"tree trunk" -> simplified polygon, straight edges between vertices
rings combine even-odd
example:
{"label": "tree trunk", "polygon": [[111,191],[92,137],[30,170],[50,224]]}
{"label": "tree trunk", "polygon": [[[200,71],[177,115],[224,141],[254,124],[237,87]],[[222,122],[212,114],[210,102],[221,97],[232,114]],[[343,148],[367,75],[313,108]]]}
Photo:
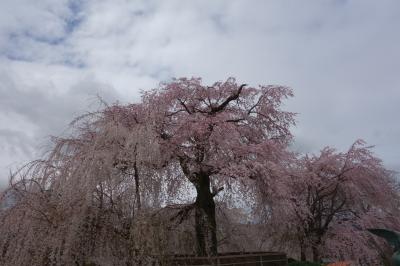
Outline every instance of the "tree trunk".
{"label": "tree trunk", "polygon": [[210,180],[208,175],[204,174],[199,174],[196,179],[195,183],[197,194],[195,205],[195,226],[197,245],[197,256],[216,256],[217,254],[216,222],[215,215],[215,203],[213,197],[213,195],[210,190]]}
{"label": "tree trunk", "polygon": [[319,253],[318,246],[314,245],[312,247],[313,258],[313,262],[319,263],[320,261],[320,255]]}
{"label": "tree trunk", "polygon": [[300,246],[300,261],[306,261],[305,247],[303,243],[301,243]]}
{"label": "tree trunk", "polygon": [[138,169],[136,159],[133,166],[134,168],[134,173],[135,185],[135,189],[136,205],[139,211],[141,208],[141,203],[140,190],[140,186],[139,171]]}
{"label": "tree trunk", "polygon": [[322,240],[322,234],[318,234],[315,238],[312,244],[313,262],[320,263],[320,256],[319,249],[317,249],[321,246]]}

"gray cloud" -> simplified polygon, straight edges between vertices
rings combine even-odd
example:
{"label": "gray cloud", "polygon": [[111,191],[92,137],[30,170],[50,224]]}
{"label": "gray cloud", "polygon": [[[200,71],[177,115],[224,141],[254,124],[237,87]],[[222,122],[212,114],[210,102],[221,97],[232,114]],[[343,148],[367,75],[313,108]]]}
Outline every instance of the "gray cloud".
{"label": "gray cloud", "polygon": [[[8,62],[9,69],[0,68],[0,153],[0,186],[6,182],[9,169],[14,169],[30,160],[40,156],[48,142],[50,135],[62,135],[68,132],[68,124],[75,117],[87,111],[96,109],[100,107],[98,96],[105,101],[111,103],[122,97],[115,90],[109,86],[97,82],[89,76],[78,77],[78,73],[61,68],[56,71],[51,66],[49,70],[53,77],[46,76],[46,69],[33,69],[37,66],[30,63],[14,66],[13,62]],[[43,71],[44,77],[35,77],[37,71]],[[24,72],[29,73],[33,71],[33,75],[28,74],[21,76]],[[67,80],[59,77],[68,76]]]}
{"label": "gray cloud", "polygon": [[[190,1],[96,1],[55,1],[43,0],[34,2],[25,0],[18,5],[13,1],[2,1],[0,5],[0,130],[22,133],[18,141],[35,151],[35,142],[49,134],[61,134],[72,117],[84,111],[97,93],[113,100],[119,98],[123,101],[137,101],[140,89],[152,88],[160,81],[176,76],[202,76],[208,83],[235,75],[239,81],[254,84],[279,84],[291,86],[297,95],[286,104],[287,109],[299,113],[297,127],[292,130],[296,136],[296,148],[312,153],[326,145],[347,149],[355,139],[361,138],[376,146],[375,150],[388,166],[400,170],[398,158],[400,127],[395,115],[400,112],[400,77],[397,72],[400,67],[400,36],[396,33],[400,20],[400,2],[396,0],[312,1],[302,2],[286,0],[272,1]],[[0,143],[8,143],[9,147],[19,146],[3,133],[0,137]],[[4,166],[11,162],[4,156],[12,151],[8,147],[0,159]],[[20,154],[30,153],[18,147]],[[12,157],[16,162],[23,155]]]}

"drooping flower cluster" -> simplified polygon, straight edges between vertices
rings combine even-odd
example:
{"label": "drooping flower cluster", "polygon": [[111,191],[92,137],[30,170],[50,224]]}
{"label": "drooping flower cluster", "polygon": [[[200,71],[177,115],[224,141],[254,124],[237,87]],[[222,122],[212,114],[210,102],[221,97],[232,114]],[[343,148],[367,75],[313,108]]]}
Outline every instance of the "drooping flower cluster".
{"label": "drooping flower cluster", "polygon": [[[12,175],[9,188],[3,193],[0,215],[0,265],[144,265],[157,261],[162,264],[163,255],[182,249],[202,255],[212,256],[217,253],[218,239],[222,245],[239,249],[272,248],[272,243],[290,252],[295,251],[303,258],[318,260],[322,256],[353,260],[362,265],[375,265],[385,251],[377,248],[376,241],[363,230],[368,227],[398,227],[399,194],[391,172],[386,170],[363,141],[358,141],[346,152],[342,153],[330,148],[323,149],[319,155],[301,155],[290,152],[287,145],[293,140],[289,128],[294,124],[294,113],[281,110],[282,100],[292,96],[291,89],[280,86],[261,86],[257,88],[237,83],[233,78],[206,86],[197,78],[181,78],[161,85],[156,89],[144,93],[141,103],[126,105],[115,104],[78,118],[72,124],[73,131],[70,137],[53,138],[54,145],[43,160],[34,161]],[[241,218],[223,220],[240,214]],[[247,235],[252,235],[254,239],[244,241]]]}
{"label": "drooping flower cluster", "polygon": [[321,257],[329,257],[339,259],[351,259],[356,265],[378,265],[383,254],[382,243],[377,243],[365,229],[373,227],[388,228],[395,229],[399,227],[399,195],[396,181],[392,172],[385,169],[379,159],[372,154],[371,147],[366,146],[362,140],[357,140],[347,152],[339,152],[329,147],[325,148],[317,155],[300,157],[297,161],[297,165],[291,175],[291,181],[288,185],[290,196],[285,203],[288,211],[281,216],[286,215],[287,223],[282,229],[286,235],[290,235],[289,242],[297,246],[301,257],[319,261]]}

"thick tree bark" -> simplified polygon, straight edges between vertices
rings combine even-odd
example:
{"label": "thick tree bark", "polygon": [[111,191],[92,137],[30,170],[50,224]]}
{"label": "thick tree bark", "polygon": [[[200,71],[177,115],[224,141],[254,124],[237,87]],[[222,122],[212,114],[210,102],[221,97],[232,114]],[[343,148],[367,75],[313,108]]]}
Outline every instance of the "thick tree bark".
{"label": "thick tree bark", "polygon": [[215,203],[213,197],[213,195],[210,190],[210,180],[208,175],[204,174],[199,174],[196,179],[194,185],[196,186],[197,194],[195,205],[195,226],[197,245],[197,256],[216,256],[217,254],[216,222],[215,213]]}
{"label": "thick tree bark", "polygon": [[141,208],[141,203],[140,190],[140,186],[139,171],[138,169],[136,159],[133,166],[134,167],[134,171],[135,187],[136,205],[139,211]]}
{"label": "thick tree bark", "polygon": [[303,243],[301,243],[300,246],[300,261],[306,261],[306,258],[305,247]]}
{"label": "thick tree bark", "polygon": [[320,263],[321,257],[319,247],[321,247],[322,242],[322,238],[325,232],[320,230],[316,230],[318,231],[314,233],[311,249],[312,249],[312,254],[313,262]]}
{"label": "thick tree bark", "polygon": [[317,247],[313,246],[312,248],[313,256],[313,262],[314,262],[318,263],[320,259],[319,256],[319,252]]}
{"label": "thick tree bark", "polygon": [[306,251],[302,250],[301,250],[300,254],[301,252],[300,257],[300,261],[306,261],[306,257],[305,252]]}

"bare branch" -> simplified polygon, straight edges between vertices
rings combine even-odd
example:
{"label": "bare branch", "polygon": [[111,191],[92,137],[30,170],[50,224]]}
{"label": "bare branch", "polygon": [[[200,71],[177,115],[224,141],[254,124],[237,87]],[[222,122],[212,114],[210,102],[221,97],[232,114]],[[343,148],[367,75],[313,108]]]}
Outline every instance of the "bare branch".
{"label": "bare branch", "polygon": [[232,101],[238,99],[241,92],[246,85],[247,87],[247,84],[242,84],[239,88],[237,92],[230,96],[222,103],[218,106],[217,107],[213,107],[212,106],[210,114],[214,114],[223,110],[224,110],[227,105]]}

